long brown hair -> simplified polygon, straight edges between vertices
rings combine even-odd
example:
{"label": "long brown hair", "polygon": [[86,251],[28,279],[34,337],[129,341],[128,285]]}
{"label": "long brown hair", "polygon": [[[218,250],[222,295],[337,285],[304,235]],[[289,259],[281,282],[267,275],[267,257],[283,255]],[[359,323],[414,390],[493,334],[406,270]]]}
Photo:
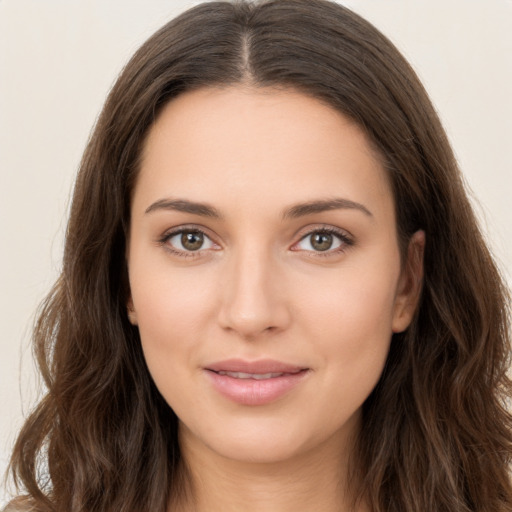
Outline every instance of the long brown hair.
{"label": "long brown hair", "polygon": [[36,511],[97,512],[163,512],[170,499],[185,487],[181,478],[176,416],[155,388],[144,361],[138,332],[126,317],[127,284],[125,250],[130,204],[142,142],[163,105],[182,92],[203,87],[248,84],[254,87],[292,88],[322,100],[359,124],[380,155],[392,182],[402,249],[412,233],[421,228],[426,232],[425,277],[421,302],[410,329],[393,337],[387,364],[378,385],[364,404],[362,426],[352,474],[375,512],[487,512],[512,511],[512,492],[509,476],[512,419],[505,407],[512,387],[506,373],[509,362],[509,334],[506,291],[471,210],[451,148],[439,120],[417,76],[395,47],[375,28],[348,9],[327,0],[274,0],[259,2],[209,2],[190,9],[155,33],[131,59],[110,93],[84,155],[75,188],[67,234],[62,275],[42,307],[34,334],[35,352],[48,392],[27,420],[14,447],[11,468],[15,481]]}

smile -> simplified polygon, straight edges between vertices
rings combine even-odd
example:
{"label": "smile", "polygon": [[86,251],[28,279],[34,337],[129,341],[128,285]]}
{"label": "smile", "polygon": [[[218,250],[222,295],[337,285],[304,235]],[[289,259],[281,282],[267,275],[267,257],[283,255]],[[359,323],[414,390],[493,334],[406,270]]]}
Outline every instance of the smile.
{"label": "smile", "polygon": [[276,373],[268,373],[260,374],[252,373],[238,372],[218,371],[217,374],[220,375],[226,375],[233,378],[240,379],[250,379],[261,380],[275,378],[280,377],[284,375],[290,375],[290,374],[280,372]]}
{"label": "smile", "polygon": [[306,376],[310,373],[310,369],[273,360],[248,361],[234,359],[211,364],[204,369],[209,383],[214,391],[230,401],[244,406],[260,406],[268,404],[286,396],[302,383]]}

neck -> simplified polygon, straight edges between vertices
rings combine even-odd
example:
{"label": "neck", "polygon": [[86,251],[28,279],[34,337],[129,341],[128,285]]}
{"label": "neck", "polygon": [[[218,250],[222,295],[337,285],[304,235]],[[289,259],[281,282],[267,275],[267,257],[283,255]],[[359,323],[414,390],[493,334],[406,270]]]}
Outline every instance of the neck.
{"label": "neck", "polygon": [[347,445],[334,437],[315,447],[315,449],[285,460],[268,462],[256,462],[235,460],[224,457],[204,446],[189,441],[190,433],[184,430],[180,432],[182,452],[186,476],[189,483],[187,492],[179,503],[172,504],[170,511],[175,512],[253,512],[296,512],[318,510],[325,512],[369,512],[364,504],[354,505],[348,482],[350,452],[347,451]]}

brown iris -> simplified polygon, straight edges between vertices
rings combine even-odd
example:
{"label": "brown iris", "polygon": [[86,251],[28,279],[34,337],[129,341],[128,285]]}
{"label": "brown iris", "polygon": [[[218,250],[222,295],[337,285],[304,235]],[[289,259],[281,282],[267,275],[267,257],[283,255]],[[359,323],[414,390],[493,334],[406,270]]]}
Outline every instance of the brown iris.
{"label": "brown iris", "polygon": [[311,236],[311,246],[316,250],[321,251],[325,251],[331,248],[333,243],[333,237],[331,234],[323,232],[315,233]]}
{"label": "brown iris", "polygon": [[203,233],[195,231],[196,232],[183,232],[181,236],[181,243],[183,247],[187,250],[191,251],[195,251],[199,250],[202,246],[204,242],[204,237]]}

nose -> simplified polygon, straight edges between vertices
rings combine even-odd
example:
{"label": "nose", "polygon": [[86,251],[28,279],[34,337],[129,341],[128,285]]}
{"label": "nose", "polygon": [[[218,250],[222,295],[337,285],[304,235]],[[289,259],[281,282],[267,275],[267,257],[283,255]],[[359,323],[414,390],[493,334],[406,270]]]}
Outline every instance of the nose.
{"label": "nose", "polygon": [[247,249],[232,257],[226,267],[222,282],[221,302],[219,312],[219,324],[224,329],[236,333],[245,339],[254,339],[261,335],[272,332],[277,333],[287,328],[291,319],[291,314],[286,295],[286,288],[283,282],[283,276],[276,261],[269,255]]}

